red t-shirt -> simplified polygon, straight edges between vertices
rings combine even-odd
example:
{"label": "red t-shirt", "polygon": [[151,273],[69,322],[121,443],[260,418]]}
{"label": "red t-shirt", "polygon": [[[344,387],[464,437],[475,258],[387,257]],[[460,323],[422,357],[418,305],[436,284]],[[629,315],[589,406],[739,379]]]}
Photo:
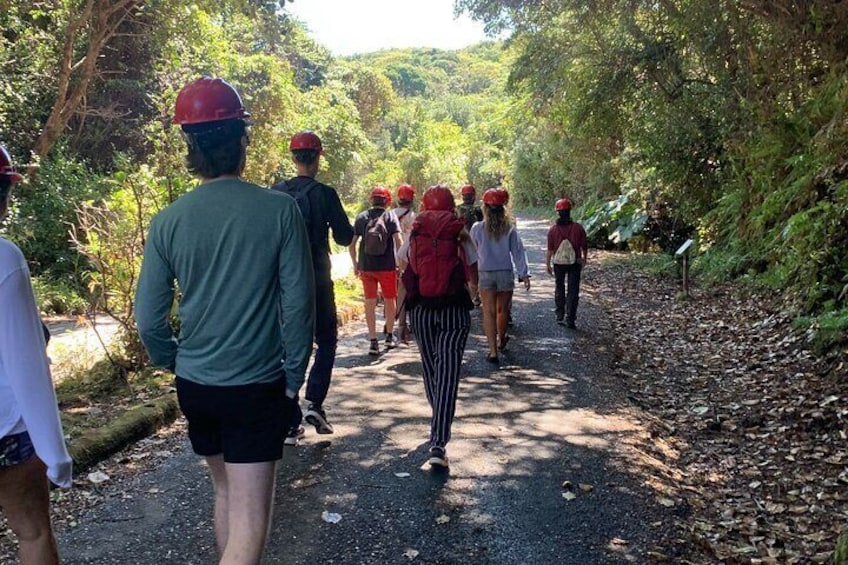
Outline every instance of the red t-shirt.
{"label": "red t-shirt", "polygon": [[582,225],[575,222],[566,225],[554,224],[549,230],[547,237],[547,250],[555,253],[563,239],[568,239],[574,248],[578,258],[581,262],[588,250],[587,239],[586,233]]}

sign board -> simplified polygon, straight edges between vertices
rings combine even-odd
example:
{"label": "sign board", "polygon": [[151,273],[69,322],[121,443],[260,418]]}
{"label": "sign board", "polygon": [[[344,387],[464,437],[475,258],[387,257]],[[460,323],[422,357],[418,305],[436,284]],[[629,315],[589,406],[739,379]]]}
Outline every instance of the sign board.
{"label": "sign board", "polygon": [[683,243],[675,253],[675,255],[681,255],[687,251],[691,246],[693,244],[693,240],[692,239],[688,239]]}

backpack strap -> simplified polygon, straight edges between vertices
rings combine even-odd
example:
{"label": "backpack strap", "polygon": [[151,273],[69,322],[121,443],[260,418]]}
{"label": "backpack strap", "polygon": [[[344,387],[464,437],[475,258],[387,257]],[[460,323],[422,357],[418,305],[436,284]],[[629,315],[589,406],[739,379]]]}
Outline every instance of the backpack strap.
{"label": "backpack strap", "polygon": [[289,181],[285,181],[286,186],[288,191],[295,192],[299,194],[308,195],[309,192],[320,184],[318,181],[313,178],[311,178],[309,182],[303,187],[298,190],[295,190],[290,187]]}

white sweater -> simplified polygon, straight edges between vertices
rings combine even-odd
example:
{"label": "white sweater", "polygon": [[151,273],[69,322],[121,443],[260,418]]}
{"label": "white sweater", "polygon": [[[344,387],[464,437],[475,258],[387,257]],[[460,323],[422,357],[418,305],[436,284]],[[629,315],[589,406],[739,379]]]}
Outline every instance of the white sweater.
{"label": "white sweater", "polygon": [[65,444],[55,392],[53,386],[45,349],[45,342],[30,280],[28,267],[20,250],[6,239],[0,237],[0,438],[28,430],[37,455],[47,466],[47,477],[59,487],[71,487],[72,463]]}

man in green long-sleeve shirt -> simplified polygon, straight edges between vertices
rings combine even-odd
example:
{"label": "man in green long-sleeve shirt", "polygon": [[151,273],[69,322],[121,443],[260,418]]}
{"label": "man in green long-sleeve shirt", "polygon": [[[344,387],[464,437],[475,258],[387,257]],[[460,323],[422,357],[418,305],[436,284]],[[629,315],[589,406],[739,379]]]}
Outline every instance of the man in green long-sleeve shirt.
{"label": "man in green long-sleeve shirt", "polygon": [[[178,400],[188,422],[189,436],[195,453],[205,457],[211,472],[215,493],[215,531],[222,563],[259,563],[268,531],[276,464],[281,457],[293,400],[302,384],[311,352],[314,318],[314,286],[311,256],[305,224],[293,198],[241,180],[245,162],[247,112],[234,88],[220,79],[202,78],[186,85],[177,98],[174,122],[181,125],[187,142],[189,169],[202,179],[200,185],[157,215],[150,225],[136,298],[135,314],[141,338],[153,363],[175,372]],[[179,292],[179,336],[172,334],[169,317],[177,288]]]}

